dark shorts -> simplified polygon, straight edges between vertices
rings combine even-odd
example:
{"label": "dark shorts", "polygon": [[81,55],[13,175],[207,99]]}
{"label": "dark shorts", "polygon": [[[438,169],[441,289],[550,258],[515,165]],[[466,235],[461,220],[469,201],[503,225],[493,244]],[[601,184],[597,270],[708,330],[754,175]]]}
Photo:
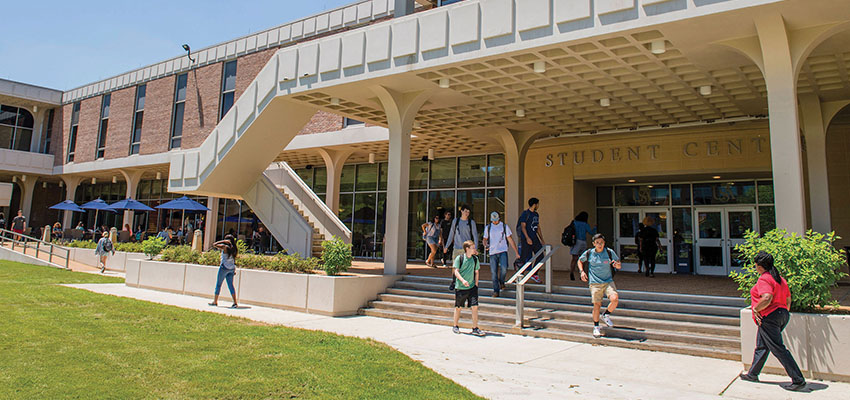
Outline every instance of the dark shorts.
{"label": "dark shorts", "polygon": [[455,307],[460,308],[465,306],[464,304],[466,303],[466,307],[471,307],[478,306],[478,301],[479,299],[477,286],[473,286],[472,288],[465,290],[455,290]]}

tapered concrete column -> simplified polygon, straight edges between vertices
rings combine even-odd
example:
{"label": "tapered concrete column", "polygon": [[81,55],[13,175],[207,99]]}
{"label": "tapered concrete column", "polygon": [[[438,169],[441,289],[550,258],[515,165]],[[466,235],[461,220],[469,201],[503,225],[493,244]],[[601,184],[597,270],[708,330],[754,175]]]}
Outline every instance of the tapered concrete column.
{"label": "tapered concrete column", "polygon": [[216,237],[218,219],[219,202],[219,198],[215,197],[207,197],[207,208],[210,210],[206,212],[204,232],[204,251],[211,249]]}
{"label": "tapered concrete column", "polygon": [[[31,213],[33,196],[34,189],[38,179],[36,176],[28,175],[22,175],[22,176],[18,183],[20,184],[22,191],[21,203],[20,208],[27,219],[28,227],[31,222],[30,213]],[[11,213],[13,217],[16,215],[17,210],[12,210]]]}
{"label": "tapered concrete column", "polygon": [[37,153],[40,149],[41,140],[43,136],[43,132],[44,128],[47,109],[44,107],[39,107],[37,112],[33,112],[34,120],[33,133],[32,135],[30,149],[29,151]]}
{"label": "tapered concrete column", "polygon": [[410,163],[410,136],[416,114],[420,108],[431,95],[430,90],[403,93],[381,86],[376,86],[371,89],[376,93],[382,105],[386,115],[389,132],[389,153],[387,181],[388,186],[386,208],[384,258],[384,275],[397,275],[406,273],[407,251],[409,169]]}
{"label": "tapered concrete column", "polygon": [[[145,171],[141,170],[118,170],[123,175],[127,185],[125,197],[131,199],[136,197],[138,186]],[[122,226],[129,223],[131,230],[134,229],[133,222],[134,211],[130,210],[125,210],[124,212]]]}
{"label": "tapered concrete column", "polygon": [[327,149],[319,148],[318,150],[324,161],[327,171],[326,196],[325,202],[330,209],[337,215],[339,214],[339,198],[341,173],[346,161],[354,151],[348,150]]}
{"label": "tapered concrete column", "polygon": [[522,211],[527,205],[524,190],[524,171],[526,155],[531,145],[543,132],[539,131],[518,131],[505,128],[501,128],[496,132],[496,136],[504,151],[505,157],[505,221],[510,226],[514,226]]}
{"label": "tapered concrete column", "polygon": [[[76,190],[82,180],[82,177],[76,176],[62,176],[61,178],[65,185],[66,195],[64,199],[74,201],[75,197]],[[64,211],[62,224],[63,228],[71,228],[72,215],[73,211]]]}

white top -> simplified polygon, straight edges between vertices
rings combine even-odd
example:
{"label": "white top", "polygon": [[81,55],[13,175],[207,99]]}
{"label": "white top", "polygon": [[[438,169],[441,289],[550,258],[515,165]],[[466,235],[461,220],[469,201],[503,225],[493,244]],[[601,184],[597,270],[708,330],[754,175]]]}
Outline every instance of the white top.
{"label": "white top", "polygon": [[492,223],[485,227],[484,233],[484,237],[489,240],[489,255],[497,254],[508,251],[508,246],[507,237],[512,235],[510,228],[503,222],[496,225],[492,224]]}

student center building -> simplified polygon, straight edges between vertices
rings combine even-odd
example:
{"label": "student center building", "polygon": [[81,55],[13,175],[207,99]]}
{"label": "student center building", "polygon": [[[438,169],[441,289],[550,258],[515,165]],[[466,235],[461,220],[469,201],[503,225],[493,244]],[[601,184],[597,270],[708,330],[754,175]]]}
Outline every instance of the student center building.
{"label": "student center building", "polygon": [[[92,215],[50,212],[47,207],[68,198],[79,203],[99,197],[110,202],[129,197],[153,206],[186,193],[212,209],[203,217],[206,245],[229,231],[248,238],[259,223],[268,228],[277,246],[302,254],[314,254],[314,235],[341,236],[353,243],[356,257],[383,260],[386,274],[404,274],[407,261],[426,257],[419,226],[441,211],[467,203],[480,227],[495,210],[513,227],[529,196],[540,198],[541,228],[547,243],[558,244],[561,231],[579,211],[589,211],[590,219],[625,258],[624,269],[636,269],[635,228],[647,215],[654,218],[662,242],[657,271],[726,276],[737,264],[734,248],[748,230],[833,231],[850,238],[850,157],[850,5],[844,0],[468,0],[454,2],[373,0],[360,2],[166,60],[64,92],[0,79],[0,180],[16,185],[6,219],[20,207],[33,225],[94,223]],[[179,213],[108,214],[109,225],[144,225],[149,232],[180,223]],[[555,255],[555,269],[568,267],[567,251]]]}

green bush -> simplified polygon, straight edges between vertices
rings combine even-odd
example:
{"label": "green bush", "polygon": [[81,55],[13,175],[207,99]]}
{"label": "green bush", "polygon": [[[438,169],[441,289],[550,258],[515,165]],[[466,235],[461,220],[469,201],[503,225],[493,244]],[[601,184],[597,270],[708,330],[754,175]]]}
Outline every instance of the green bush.
{"label": "green bush", "polygon": [[180,263],[186,263],[197,264],[201,254],[192,250],[191,246],[185,245],[181,245],[179,246],[167,246],[160,254],[160,260],[164,261]]}
{"label": "green bush", "polygon": [[53,241],[54,244],[66,247],[74,248],[95,249],[97,245],[97,243],[90,240],[73,240],[73,241],[66,243],[61,242],[57,241]]}
{"label": "green bush", "polygon": [[116,251],[128,252],[137,253],[144,253],[144,248],[142,243],[134,242],[127,242],[123,243],[116,243],[114,247]]}
{"label": "green bush", "polygon": [[301,258],[298,254],[289,255],[282,251],[271,257],[269,257],[271,260],[269,264],[271,270],[281,272],[293,272],[310,273],[319,268],[319,259],[312,257],[305,259]]}
{"label": "green bush", "polygon": [[253,250],[250,249],[245,241],[241,240],[237,240],[236,242],[239,256],[240,255],[247,254],[253,254]]}
{"label": "green bush", "polygon": [[353,258],[352,251],[352,245],[334,236],[331,240],[327,240],[322,243],[323,252],[322,259],[323,268],[328,276],[333,276],[348,270],[352,263]]}
{"label": "green bush", "polygon": [[754,232],[748,232],[745,237],[747,242],[735,247],[745,264],[741,273],[733,271],[730,275],[738,284],[742,297],[749,298],[751,289],[759,278],[753,259],[759,251],[765,251],[774,257],[775,266],[788,283],[792,300],[790,307],[791,311],[802,312],[811,312],[826,306],[835,306],[839,305],[832,297],[830,290],[845,274],[841,270],[847,259],[843,250],[836,249],[833,244],[839,237],[833,232],[826,235],[809,230],[803,237],[794,233],[789,236],[784,229],[778,229],[766,233],[762,236]]}
{"label": "green bush", "polygon": [[216,250],[209,250],[211,251],[204,252],[200,254],[198,260],[198,264],[203,265],[216,266],[220,264],[220,251]]}
{"label": "green bush", "polygon": [[143,252],[151,259],[159,255],[166,246],[166,243],[164,239],[155,237],[150,237],[145,240],[142,243]]}

